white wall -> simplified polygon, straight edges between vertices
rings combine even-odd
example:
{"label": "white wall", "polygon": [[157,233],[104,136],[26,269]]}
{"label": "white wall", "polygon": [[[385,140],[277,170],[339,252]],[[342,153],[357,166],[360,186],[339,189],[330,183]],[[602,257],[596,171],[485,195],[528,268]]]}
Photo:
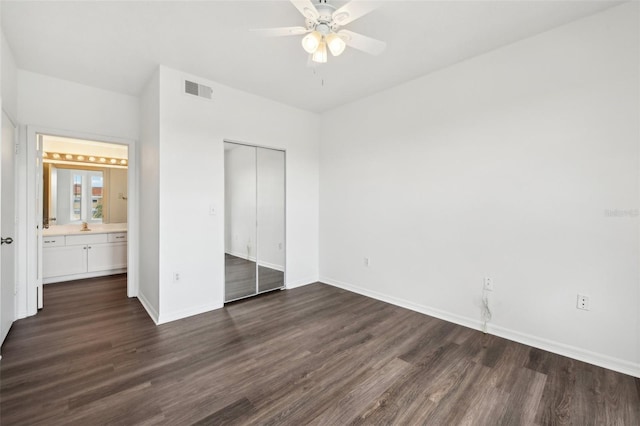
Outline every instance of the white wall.
{"label": "white wall", "polygon": [[17,69],[12,50],[8,44],[4,35],[0,28],[0,51],[1,61],[0,83],[2,98],[2,107],[8,114],[12,120],[17,120]]}
{"label": "white wall", "polygon": [[[286,284],[290,287],[316,281],[318,277],[318,165],[319,119],[317,115],[290,107],[162,66],[160,72],[160,214],[160,320],[163,322],[222,306],[224,294],[224,159],[223,140],[227,139],[287,150],[287,259]],[[182,93],[184,77],[213,87],[213,102]],[[209,205],[217,206],[219,213],[213,217],[209,215]],[[180,282],[173,282],[173,272],[180,272]]]}
{"label": "white wall", "polygon": [[160,224],[159,197],[160,177],[159,173],[160,135],[160,90],[159,71],[156,71],[147,84],[141,96],[140,103],[140,132],[139,155],[140,160],[139,183],[140,244],[139,271],[140,271],[138,297],[153,319],[158,323],[160,305],[159,272],[159,242]]}
{"label": "white wall", "polygon": [[[639,85],[638,5],[635,1],[497,50],[324,114],[322,128],[332,130],[323,134],[321,149],[320,280],[476,328],[480,327],[480,302],[483,276],[493,277],[495,289],[490,295],[493,316],[489,332],[640,376],[638,172],[640,130]],[[591,311],[576,310],[577,292],[591,296]],[[626,210],[625,217],[607,217],[606,210]],[[365,268],[363,258],[370,257],[370,266]]]}
{"label": "white wall", "polygon": [[23,70],[18,70],[18,91],[19,95],[18,110],[18,121],[23,124],[79,132],[123,138],[134,140],[138,139],[139,107],[139,100],[135,97],[104,90]]}

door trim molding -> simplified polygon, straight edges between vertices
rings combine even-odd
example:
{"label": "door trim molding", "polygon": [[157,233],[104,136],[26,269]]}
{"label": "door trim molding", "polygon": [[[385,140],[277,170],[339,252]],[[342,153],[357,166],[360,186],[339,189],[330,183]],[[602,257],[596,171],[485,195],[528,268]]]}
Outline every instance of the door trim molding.
{"label": "door trim molding", "polygon": [[26,181],[19,181],[19,190],[26,195],[26,221],[19,224],[22,228],[27,239],[26,250],[19,255],[25,255],[27,261],[26,282],[20,284],[27,287],[18,290],[26,292],[27,316],[36,315],[38,307],[38,298],[35,284],[37,269],[37,258],[36,229],[37,225],[36,209],[34,205],[36,198],[36,186],[35,181],[36,173],[35,160],[37,135],[41,134],[125,145],[128,145],[128,166],[127,181],[128,189],[127,224],[128,231],[127,278],[127,297],[137,297],[139,285],[138,278],[138,267],[139,263],[138,254],[139,241],[138,237],[139,223],[139,205],[137,140],[112,136],[32,125],[26,125],[26,138],[22,138],[22,143],[25,147],[26,155]]}

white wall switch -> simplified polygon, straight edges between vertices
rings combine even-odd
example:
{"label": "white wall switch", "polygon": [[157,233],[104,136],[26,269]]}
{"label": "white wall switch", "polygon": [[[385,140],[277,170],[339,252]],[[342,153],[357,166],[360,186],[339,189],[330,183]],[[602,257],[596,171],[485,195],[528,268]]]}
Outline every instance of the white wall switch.
{"label": "white wall switch", "polygon": [[211,215],[213,216],[217,214],[217,210],[215,206],[214,205],[210,205],[209,208],[209,215]]}

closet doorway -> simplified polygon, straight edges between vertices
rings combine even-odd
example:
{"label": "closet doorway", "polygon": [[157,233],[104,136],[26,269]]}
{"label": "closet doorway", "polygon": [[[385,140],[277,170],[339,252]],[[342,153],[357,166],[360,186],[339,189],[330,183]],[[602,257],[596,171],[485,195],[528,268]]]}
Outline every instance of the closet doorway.
{"label": "closet doorway", "polygon": [[241,143],[224,141],[225,175],[225,303],[281,288],[285,286],[286,233],[285,202],[285,152],[280,150],[265,148]]}

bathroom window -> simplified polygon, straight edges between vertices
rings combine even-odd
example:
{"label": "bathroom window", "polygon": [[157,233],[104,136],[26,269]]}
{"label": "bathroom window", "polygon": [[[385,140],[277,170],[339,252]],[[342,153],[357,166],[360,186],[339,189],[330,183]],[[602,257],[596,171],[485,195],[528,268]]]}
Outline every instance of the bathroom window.
{"label": "bathroom window", "polygon": [[71,194],[70,223],[90,222],[95,223],[102,223],[103,219],[104,179],[102,171],[75,170],[71,174]]}
{"label": "bathroom window", "polygon": [[82,194],[83,190],[82,183],[82,175],[74,173],[72,177],[72,190],[71,188],[72,195],[71,200],[72,204],[71,209],[71,216],[70,218],[72,222],[81,221],[82,217]]}
{"label": "bathroom window", "polygon": [[103,190],[104,186],[102,173],[100,171],[99,175],[93,174],[90,176],[91,180],[91,212],[92,220],[102,220],[103,216]]}

